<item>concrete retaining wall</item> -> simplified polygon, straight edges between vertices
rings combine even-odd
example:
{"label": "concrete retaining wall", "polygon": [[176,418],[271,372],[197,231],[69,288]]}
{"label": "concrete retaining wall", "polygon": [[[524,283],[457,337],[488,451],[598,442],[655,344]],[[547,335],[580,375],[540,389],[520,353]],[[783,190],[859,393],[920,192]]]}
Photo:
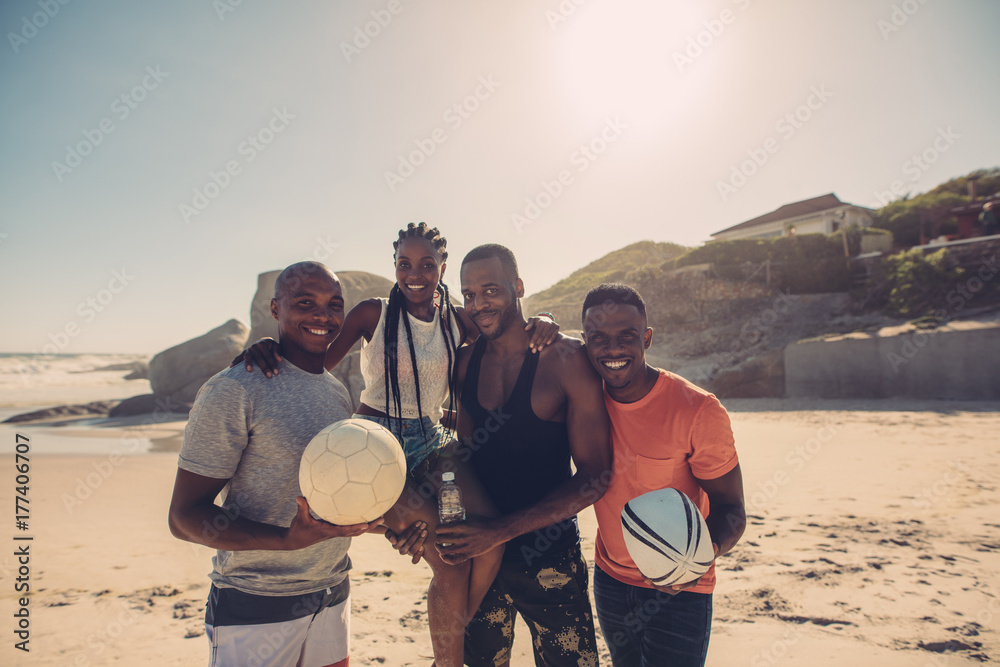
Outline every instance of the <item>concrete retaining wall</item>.
{"label": "concrete retaining wall", "polygon": [[974,400],[981,399],[1000,399],[1000,325],[996,322],[953,322],[934,331],[921,331],[908,327],[885,328],[875,333],[858,333],[821,340],[801,341],[785,348],[785,390],[788,397],[861,398],[907,397]]}

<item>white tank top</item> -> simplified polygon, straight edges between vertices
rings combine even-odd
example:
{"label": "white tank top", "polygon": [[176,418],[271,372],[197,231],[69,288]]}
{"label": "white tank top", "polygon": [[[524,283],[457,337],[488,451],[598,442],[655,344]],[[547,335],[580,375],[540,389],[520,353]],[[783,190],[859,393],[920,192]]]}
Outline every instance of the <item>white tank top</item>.
{"label": "white tank top", "polygon": [[[430,322],[425,322],[410,315],[404,308],[401,315],[408,317],[416,356],[420,387],[420,402],[424,415],[436,423],[443,415],[442,405],[448,397],[448,358],[445,338],[438,315]],[[370,341],[363,343],[360,356],[362,375],[365,385],[360,397],[361,402],[394,417],[395,407],[390,408],[391,398],[387,401],[385,381],[384,331],[388,299],[380,297],[381,309],[379,321]],[[410,419],[421,417],[417,407],[416,389],[404,322],[401,318],[398,324],[397,349],[398,381],[400,393],[402,417]],[[456,340],[459,340],[458,323],[453,321],[452,329]]]}

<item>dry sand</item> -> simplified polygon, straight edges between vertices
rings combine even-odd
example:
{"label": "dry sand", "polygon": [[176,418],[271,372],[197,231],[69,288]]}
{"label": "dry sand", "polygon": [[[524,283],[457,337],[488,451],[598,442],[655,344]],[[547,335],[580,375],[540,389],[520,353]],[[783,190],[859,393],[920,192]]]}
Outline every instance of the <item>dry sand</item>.
{"label": "dry sand", "polygon": [[[875,665],[885,667],[980,664],[1000,662],[1000,451],[1000,406],[996,403],[727,400],[733,416],[751,520],[742,542],[720,564],[709,665]],[[0,553],[0,624],[4,624],[0,665],[204,664],[208,653],[202,620],[211,550],[174,540],[166,528],[166,508],[176,468],[176,452],[127,453],[122,444],[137,433],[153,436],[159,450],[175,448],[184,422],[164,422],[138,430],[124,423],[110,429],[21,427],[31,439],[30,542],[30,654],[15,650],[16,576],[14,510],[13,429],[0,429],[6,484],[0,486],[0,507],[8,508],[7,546]],[[427,665],[431,663],[424,598],[429,570],[395,554],[379,536],[363,536],[352,545],[352,664]],[[53,443],[73,433],[72,443],[93,434],[120,445],[93,455],[43,454],[66,449]],[[519,624],[514,666],[532,665],[527,629]],[[590,510],[580,515],[587,556],[592,559],[595,522]],[[602,643],[602,664],[611,665]]]}

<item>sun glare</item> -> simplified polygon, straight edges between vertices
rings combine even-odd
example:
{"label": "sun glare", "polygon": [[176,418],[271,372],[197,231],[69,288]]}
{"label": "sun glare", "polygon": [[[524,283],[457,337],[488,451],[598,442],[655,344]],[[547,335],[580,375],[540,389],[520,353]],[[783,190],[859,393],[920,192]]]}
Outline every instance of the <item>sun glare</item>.
{"label": "sun glare", "polygon": [[685,3],[664,3],[642,0],[629,2],[585,4],[554,28],[559,41],[557,59],[568,100],[584,121],[607,114],[620,114],[638,126],[655,126],[668,122],[684,99],[703,88],[706,78],[702,72],[679,70],[673,55],[675,51],[683,52],[687,37],[695,35],[704,28],[702,21],[712,18],[703,8]]}

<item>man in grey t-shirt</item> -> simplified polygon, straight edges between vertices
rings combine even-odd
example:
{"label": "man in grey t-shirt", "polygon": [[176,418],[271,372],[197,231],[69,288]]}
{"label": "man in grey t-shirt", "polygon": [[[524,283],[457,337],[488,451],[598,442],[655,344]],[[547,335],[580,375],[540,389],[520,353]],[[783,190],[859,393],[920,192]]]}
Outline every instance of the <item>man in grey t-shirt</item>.
{"label": "man in grey t-shirt", "polygon": [[[326,351],[339,332],[344,318],[344,300],[338,279],[325,265],[306,261],[286,268],[277,279],[270,310],[279,324],[280,373],[268,380],[262,373],[247,373],[243,364],[218,373],[201,388],[186,427],[169,514],[169,526],[174,537],[216,548],[205,625],[211,648],[210,665],[261,665],[346,666],[349,655],[349,559],[347,553],[350,539],[382,523],[337,526],[312,518],[304,498],[299,497],[298,470],[302,451],[317,432],[329,424],[352,415],[352,407],[346,387],[323,369]],[[222,506],[214,503],[221,491]]]}

